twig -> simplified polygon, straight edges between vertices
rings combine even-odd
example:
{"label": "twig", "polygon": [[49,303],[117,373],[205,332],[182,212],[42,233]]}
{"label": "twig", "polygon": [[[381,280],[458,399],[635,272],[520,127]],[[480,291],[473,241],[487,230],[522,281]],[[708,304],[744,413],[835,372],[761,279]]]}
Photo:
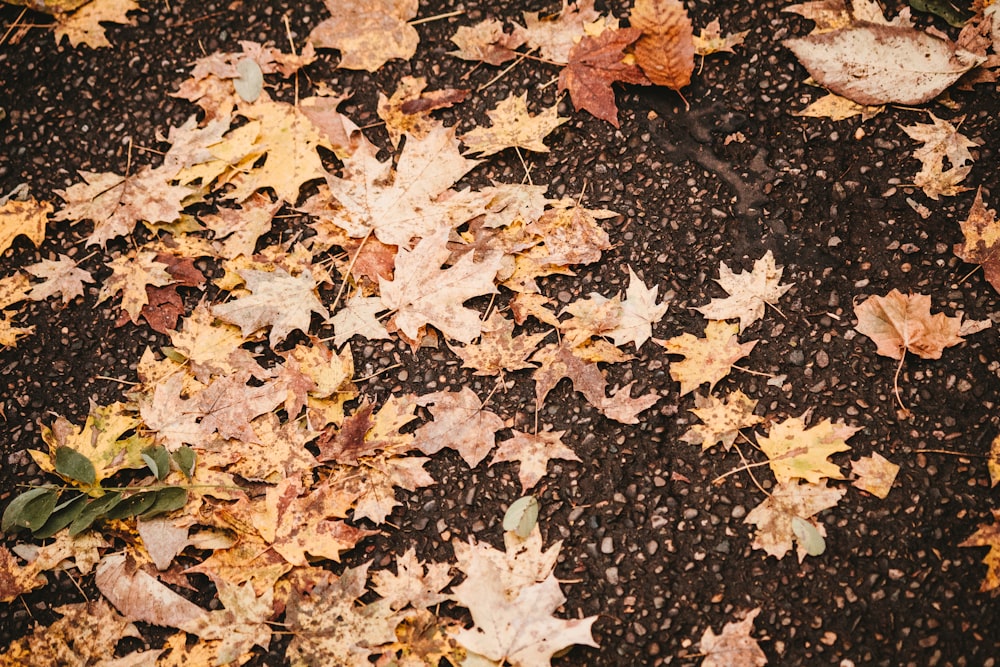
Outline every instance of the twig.
{"label": "twig", "polygon": [[515,67],[526,59],[528,54],[520,54],[520,56],[512,63],[488,81],[478,87],[476,92],[481,92],[502,78]]}
{"label": "twig", "polygon": [[749,462],[743,466],[734,469],[714,479],[711,483],[714,485],[719,483],[727,477],[742,471],[764,466],[764,465],[768,465],[772,462],[769,460],[750,464]]}
{"label": "twig", "polygon": [[[748,466],[746,469],[752,481],[765,495],[770,496],[770,495],[758,481]],[[750,465],[738,445],[735,441],[733,443],[745,467]]]}
{"label": "twig", "polygon": [[7,30],[1,38],[0,36],[0,46],[2,46],[6,41],[15,28],[19,26],[20,21],[23,17],[27,11],[27,7],[25,7],[14,21],[15,22],[11,23]]}
{"label": "twig", "polygon": [[363,382],[372,379],[381,375],[391,370],[401,367],[404,364],[398,363],[380,370],[367,376],[355,379],[354,382]]}
{"label": "twig", "polygon": [[137,386],[142,383],[124,380],[108,376],[98,375],[93,378],[99,380],[103,380],[115,382],[126,385],[133,386]]}
{"label": "twig", "polygon": [[518,146],[514,146],[515,151],[525,171],[525,174],[529,185],[534,185],[530,175],[530,170]]}
{"label": "twig", "polygon": [[342,283],[334,300],[330,307],[331,312],[335,311],[343,294],[352,271],[366,242],[372,235],[374,228],[370,227],[358,247],[354,255],[351,259],[343,277]]}
{"label": "twig", "polygon": [[409,21],[408,24],[412,26],[435,21],[461,15],[465,13],[465,10],[457,10],[453,11],[432,16]]}
{"label": "twig", "polygon": [[925,448],[911,450],[914,453],[931,453],[963,457],[982,458],[988,458],[990,455],[961,452],[952,450]]}
{"label": "twig", "polygon": [[776,378],[777,375],[769,373],[759,371],[755,371],[748,368],[734,364],[730,367],[754,375],[772,378]]}

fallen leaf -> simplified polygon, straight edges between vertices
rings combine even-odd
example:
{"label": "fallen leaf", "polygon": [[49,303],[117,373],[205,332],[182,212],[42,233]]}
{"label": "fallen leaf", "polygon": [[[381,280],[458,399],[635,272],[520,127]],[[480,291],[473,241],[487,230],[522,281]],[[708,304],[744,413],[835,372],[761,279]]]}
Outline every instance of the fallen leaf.
{"label": "fallen leaf", "polygon": [[55,37],[57,45],[65,37],[69,37],[71,46],[76,47],[83,43],[93,48],[108,48],[112,46],[106,35],[102,22],[111,22],[135,26],[137,21],[126,16],[128,12],[141,9],[137,0],[91,0],[71,14],[56,13]]}
{"label": "fallen leaf", "polygon": [[870,456],[862,457],[856,461],[852,461],[852,471],[857,478],[851,483],[856,487],[871,494],[880,499],[886,498],[898,473],[900,466],[889,461],[876,452]]}
{"label": "fallen leaf", "polygon": [[981,186],[977,191],[976,197],[966,219],[960,223],[965,242],[954,245],[954,253],[965,262],[982,265],[984,277],[1000,292],[1000,224],[997,220],[995,211],[987,207],[982,198]]}
{"label": "fallen leaf", "polygon": [[640,29],[643,33],[633,48],[636,62],[651,82],[677,91],[690,84],[694,66],[694,53],[693,28],[683,3],[679,0],[637,0],[629,17],[631,27]]}
{"label": "fallen leaf", "polygon": [[980,588],[980,592],[990,592],[995,597],[1000,594],[1000,510],[992,509],[993,519],[992,524],[981,524],[976,532],[959,544],[960,547],[978,547],[989,546],[989,550],[982,560],[987,566],[987,571]]}
{"label": "fallen leaf", "polygon": [[742,621],[726,623],[720,635],[716,635],[710,627],[705,630],[700,641],[699,651],[706,656],[700,667],[762,667],[768,663],[766,656],[759,646],[758,641],[750,636],[754,620],[762,610],[758,607],[746,613]]}
{"label": "fallen leaf", "polygon": [[780,285],[783,267],[776,266],[772,253],[769,249],[763,257],[755,261],[753,271],[735,274],[724,262],[720,262],[719,278],[715,280],[730,296],[724,299],[715,298],[707,306],[696,307],[707,319],[714,320],[740,319],[739,333],[764,316],[765,304],[773,306],[782,295],[789,290],[793,285]]}
{"label": "fallen leaf", "polygon": [[817,82],[833,92],[863,105],[881,105],[891,103],[907,105],[918,105],[932,100],[958,80],[964,74],[982,62],[983,58],[958,48],[954,43],[913,28],[865,23],[861,23],[822,33],[814,33],[802,38],[785,40],[783,44],[790,49]]}
{"label": "fallen leaf", "polygon": [[575,109],[586,110],[596,117],[605,120],[618,127],[618,110],[612,85],[616,82],[649,85],[650,81],[638,66],[626,61],[624,50],[638,39],[642,32],[636,28],[605,30],[596,36],[585,35],[570,51],[568,64],[560,73],[558,91],[568,90]]}
{"label": "fallen leaf", "polygon": [[700,444],[703,451],[709,449],[717,443],[721,443],[726,451],[730,450],[740,430],[763,422],[765,418],[752,414],[758,402],[752,400],[738,389],[722,399],[711,396],[704,397],[695,393],[695,407],[689,410],[702,420],[703,424],[696,424],[681,436],[681,440],[693,444]]}
{"label": "fallen leaf", "polygon": [[499,312],[495,312],[482,324],[482,334],[479,343],[460,346],[449,346],[463,361],[463,367],[475,369],[475,375],[503,375],[505,371],[514,371],[536,367],[527,360],[537,346],[549,333],[513,335],[514,323],[504,317]]}
{"label": "fallen leaf", "polygon": [[[56,606],[51,610],[61,616],[47,627],[37,624],[31,632],[14,640],[0,656],[0,663],[6,667],[18,667],[32,665],[58,665],[77,666],[102,664],[114,667],[108,657],[115,655],[116,647],[125,637],[140,638],[140,633],[133,623],[116,612],[106,600],[100,599],[94,601]],[[158,651],[152,650],[144,654],[152,660],[156,659]]]}
{"label": "fallen leaf", "polygon": [[539,54],[543,59],[563,66],[568,62],[569,54],[573,47],[586,32],[586,26],[600,20],[600,15],[594,10],[594,0],[579,0],[572,4],[563,3],[562,10],[556,16],[540,17],[540,12],[523,12],[524,26],[515,26],[514,35],[532,50],[537,49]]}
{"label": "fallen leaf", "polygon": [[804,116],[810,118],[828,118],[832,120],[845,120],[854,116],[861,116],[861,120],[872,118],[885,111],[885,105],[875,106],[867,106],[832,93],[828,93],[822,97],[809,103],[802,111],[793,111],[792,116]]}
{"label": "fallen leaf", "polygon": [[[918,123],[911,126],[900,126],[911,138],[925,144],[913,152],[914,157],[922,162],[922,169],[914,176],[914,184],[922,188],[925,194],[936,201],[940,195],[953,196],[969,189],[958,185],[970,174],[973,156],[968,149],[980,145],[980,140],[971,140],[958,132],[957,126],[929,114],[934,124],[924,124]],[[956,119],[959,126],[965,117]],[[946,169],[946,159],[950,166]]]}
{"label": "fallen leaf", "polygon": [[273,631],[269,623],[275,615],[274,602],[274,589],[267,589],[258,596],[250,582],[240,585],[233,585],[221,579],[218,589],[218,598],[224,609],[212,611],[197,634],[202,638],[219,640],[220,644],[216,650],[216,664],[233,664],[241,656],[250,652],[256,645],[267,651]]}
{"label": "fallen leaf", "polygon": [[0,253],[6,251],[12,244],[15,238],[23,235],[37,248],[45,238],[45,227],[48,216],[54,209],[49,202],[36,200],[31,198],[25,201],[20,201],[12,199],[0,205]]}
{"label": "fallen leaf", "polygon": [[545,475],[548,462],[553,459],[580,461],[578,456],[561,441],[565,431],[542,431],[536,434],[524,433],[513,429],[513,437],[500,443],[491,460],[491,466],[499,462],[512,461],[519,461],[518,476],[522,492],[529,490]]}
{"label": "fallen leaf", "polygon": [[626,298],[621,303],[621,314],[619,324],[608,333],[617,347],[632,342],[638,350],[652,335],[652,325],[658,323],[667,311],[668,305],[673,296],[673,292],[668,292],[665,296],[665,300],[657,303],[658,286],[649,289],[629,266],[629,285],[626,291]]}
{"label": "fallen leaf", "polygon": [[526,36],[523,32],[510,34],[504,32],[503,23],[496,19],[487,19],[471,26],[460,26],[450,39],[459,49],[447,53],[461,59],[485,62],[490,65],[499,66],[519,56],[515,50],[524,43]]}
{"label": "fallen leaf", "polygon": [[[793,541],[798,541],[793,525],[793,520],[797,518],[809,524],[822,536],[826,535],[825,523],[811,520],[812,515],[836,505],[846,492],[845,488],[827,488],[824,481],[823,485],[807,483],[788,482],[780,483],[772,490],[772,494],[759,505],[750,511],[743,522],[758,526],[752,545],[756,549],[761,549],[780,560],[792,549]],[[799,542],[797,550],[800,563],[807,554],[806,547]]]}
{"label": "fallen leaf", "polygon": [[705,338],[698,338],[688,332],[667,340],[652,339],[672,354],[683,355],[686,359],[671,363],[670,372],[672,378],[681,383],[681,397],[706,382],[710,383],[710,392],[718,382],[728,374],[736,361],[749,354],[758,341],[752,341],[742,344],[737,341],[738,325],[731,325],[723,321],[710,320],[705,327]]}
{"label": "fallen leaf", "polygon": [[426,454],[432,455],[444,448],[457,450],[470,468],[475,467],[494,448],[496,441],[495,433],[504,427],[504,420],[491,411],[486,410],[476,393],[466,386],[457,392],[440,391],[416,397],[417,405],[428,406],[434,419],[416,431],[416,447]]}
{"label": "fallen leaf", "polygon": [[149,251],[132,252],[119,256],[107,264],[114,272],[105,282],[98,297],[98,304],[120,292],[122,296],[121,309],[127,313],[133,324],[137,324],[143,307],[147,305],[148,301],[146,289],[147,285],[162,286],[172,283],[174,279],[167,271],[168,265],[157,260],[157,254]]}
{"label": "fallen leaf", "polygon": [[991,480],[991,486],[994,487],[1000,482],[1000,433],[992,439],[987,465]]}
{"label": "fallen leaf", "polygon": [[380,313],[384,312],[388,309],[378,296],[364,297],[360,292],[356,292],[344,304],[327,322],[334,328],[334,345],[339,348],[354,336],[361,336],[366,339],[371,340],[390,339],[391,336],[377,316]]}
{"label": "fallen leaf", "polygon": [[239,325],[245,339],[262,328],[270,326],[269,341],[272,347],[283,341],[292,331],[297,330],[308,333],[313,312],[325,318],[329,317],[329,313],[316,294],[316,283],[309,270],[305,270],[295,278],[282,269],[270,272],[247,269],[240,272],[251,294],[212,307],[212,313],[221,319]]}
{"label": "fallen leaf", "polygon": [[872,296],[854,308],[858,321],[856,330],[872,339],[877,345],[877,353],[898,360],[908,351],[925,359],[940,359],[944,348],[960,344],[965,340],[958,335],[961,324],[961,316],[949,317],[941,313],[930,315],[931,296],[918,294],[904,295],[894,288],[884,297]]}
{"label": "fallen leaf", "polygon": [[457,89],[453,88],[424,92],[427,82],[425,77],[403,76],[393,96],[389,98],[380,93],[377,108],[378,115],[383,120],[393,146],[398,147],[400,140],[404,134],[420,139],[426,137],[439,122],[430,118],[430,112],[437,109],[449,107],[462,102],[468,93],[468,89]]}
{"label": "fallen leaf", "polygon": [[79,268],[76,262],[71,258],[60,253],[57,260],[44,259],[35,264],[24,267],[25,271],[38,278],[43,278],[44,282],[32,286],[26,297],[34,301],[40,301],[55,295],[60,294],[63,305],[67,305],[71,301],[78,296],[82,296],[84,291],[84,283],[93,283],[94,279],[88,271]]}
{"label": "fallen leaf", "polygon": [[807,428],[803,417],[785,419],[772,425],[767,436],[757,436],[758,447],[768,456],[771,469],[779,483],[786,483],[794,479],[802,479],[817,485],[823,478],[843,479],[839,466],[827,460],[828,456],[838,452],[850,450],[845,441],[861,429],[825,419]]}
{"label": "fallen leaf", "polygon": [[341,59],[338,66],[347,69],[376,71],[388,60],[396,58],[408,60],[413,56],[419,43],[419,33],[407,22],[415,17],[419,8],[419,0],[325,0],[326,7],[333,15],[313,28],[308,39],[315,47],[341,50]]}
{"label": "fallen leaf", "polygon": [[467,154],[478,154],[482,157],[490,156],[512,146],[535,152],[548,152],[549,148],[543,143],[543,139],[557,127],[570,119],[558,117],[557,104],[533,116],[527,109],[527,92],[517,96],[512,93],[486,113],[492,123],[490,127],[479,126],[459,137],[468,148]]}
{"label": "fallen leaf", "polygon": [[447,600],[451,597],[441,591],[454,579],[450,572],[451,566],[447,563],[424,563],[417,558],[414,548],[410,547],[407,551],[395,557],[396,569],[395,574],[387,570],[379,570],[372,573],[373,590],[384,599],[391,609],[399,610],[408,606],[417,609],[427,609]]}
{"label": "fallen leaf", "polygon": [[743,44],[745,37],[749,34],[749,30],[736,33],[731,33],[725,36],[721,35],[721,27],[718,17],[702,28],[699,35],[693,37],[696,54],[703,57],[722,52],[734,52],[734,47]]}
{"label": "fallen leaf", "polygon": [[30,564],[23,565],[18,562],[15,556],[6,546],[0,545],[0,603],[8,603],[12,602],[22,595],[40,587],[48,584],[48,580],[41,572],[41,568],[36,565]]}
{"label": "fallen leaf", "polygon": [[479,262],[474,261],[471,253],[465,255],[450,267],[442,270],[441,265],[452,254],[447,247],[449,229],[444,228],[430,236],[421,239],[411,251],[401,248],[397,256],[395,277],[391,282],[380,278],[381,299],[387,308],[396,311],[390,323],[414,342],[421,338],[421,328],[430,323],[449,337],[464,343],[469,343],[480,335],[482,324],[479,313],[464,306],[464,302],[477,296],[497,292],[493,280],[500,267],[501,257],[499,253],[492,253]]}

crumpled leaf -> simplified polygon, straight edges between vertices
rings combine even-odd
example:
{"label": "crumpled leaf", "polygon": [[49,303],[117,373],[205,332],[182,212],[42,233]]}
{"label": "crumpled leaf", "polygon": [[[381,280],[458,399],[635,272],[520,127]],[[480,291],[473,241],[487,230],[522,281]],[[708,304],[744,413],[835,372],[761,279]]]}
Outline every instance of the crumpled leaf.
{"label": "crumpled leaf", "polygon": [[542,59],[562,65],[567,63],[571,49],[586,32],[586,26],[599,21],[600,15],[594,10],[594,0],[579,0],[572,4],[563,3],[562,11],[557,15],[541,17],[539,12],[524,12],[523,17],[525,22],[525,26],[516,26],[514,34],[531,49],[537,49]]}
{"label": "crumpled leaf", "polygon": [[944,349],[961,343],[965,340],[959,335],[962,316],[949,317],[941,313],[930,315],[931,296],[919,294],[904,295],[895,288],[884,296],[872,296],[854,308],[858,321],[856,330],[872,339],[877,345],[877,353],[898,360],[908,351],[925,359],[939,359]]}
{"label": "crumpled leaf", "polygon": [[784,41],[815,80],[831,91],[863,105],[879,105],[893,103],[907,105],[919,105],[931,100],[952,85],[964,74],[982,62],[984,58],[958,48],[954,43],[913,28],[865,23],[861,22],[844,28]]}
{"label": "crumpled leaf", "polygon": [[922,163],[921,169],[914,177],[913,183],[922,188],[925,194],[936,201],[940,195],[954,196],[969,189],[959,185],[970,173],[973,157],[969,149],[980,144],[980,140],[971,140],[957,131],[965,116],[957,118],[955,125],[929,114],[934,124],[917,123],[911,126],[899,125],[911,138],[924,144],[912,155]]}
{"label": "crumpled leaf", "polygon": [[401,138],[405,134],[418,139],[426,137],[439,122],[429,116],[432,110],[449,107],[462,102],[468,93],[469,89],[457,89],[451,88],[424,92],[427,82],[425,77],[403,76],[392,96],[388,99],[380,92],[377,110],[378,115],[385,121],[385,126],[393,146],[397,148]]}

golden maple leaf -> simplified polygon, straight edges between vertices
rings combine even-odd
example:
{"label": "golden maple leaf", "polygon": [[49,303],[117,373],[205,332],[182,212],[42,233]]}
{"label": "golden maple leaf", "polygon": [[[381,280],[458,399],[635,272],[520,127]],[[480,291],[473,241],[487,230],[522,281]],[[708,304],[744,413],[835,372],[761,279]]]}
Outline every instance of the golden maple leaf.
{"label": "golden maple leaf", "polygon": [[734,363],[739,359],[749,354],[758,341],[740,344],[737,339],[738,325],[716,320],[710,320],[705,327],[705,338],[698,338],[688,332],[667,340],[652,339],[657,343],[664,347],[668,353],[682,355],[686,358],[682,361],[672,362],[670,368],[671,377],[681,383],[681,397],[707,381],[711,391],[715,384],[728,375]]}
{"label": "golden maple leaf", "polygon": [[980,588],[980,592],[990,592],[995,596],[1000,595],[1000,510],[993,508],[993,524],[981,524],[976,532],[957,546],[964,547],[980,547],[987,546],[991,548],[984,557],[983,561],[987,566],[987,572]]}
{"label": "golden maple leaf", "polygon": [[419,9],[419,0],[326,0],[326,5],[332,16],[316,26],[309,35],[309,41],[317,48],[328,48],[341,50],[340,68],[373,71],[380,68],[387,60],[397,58],[408,60],[414,55],[420,39],[416,29],[407,22],[415,17]]}
{"label": "golden maple leaf", "polygon": [[825,419],[807,428],[802,417],[787,419],[772,425],[767,436],[758,436],[757,440],[759,448],[768,456],[770,466],[780,484],[795,479],[803,479],[816,484],[824,478],[843,479],[839,466],[826,459],[834,453],[851,449],[845,441],[860,429]]}
{"label": "golden maple leaf", "polygon": [[61,11],[56,13],[55,39],[58,44],[64,36],[69,37],[71,46],[75,47],[85,43],[92,48],[108,48],[112,46],[106,35],[102,22],[112,22],[134,26],[136,21],[127,17],[128,12],[140,9],[139,1],[135,0],[89,0],[73,13],[67,15]]}
{"label": "golden maple leaf", "polygon": [[891,462],[875,452],[871,456],[863,457],[856,461],[852,461],[852,472],[858,477],[851,483],[857,488],[864,490],[881,499],[885,498],[888,494],[899,470],[900,466]]}
{"label": "golden maple leaf", "polygon": [[763,422],[764,418],[753,414],[757,401],[750,399],[738,389],[722,399],[711,396],[704,397],[695,393],[695,408],[689,409],[705,423],[692,426],[681,438],[682,441],[701,445],[703,452],[719,442],[728,451],[734,442],[740,430]]}
{"label": "golden maple leaf", "polygon": [[492,155],[512,146],[535,152],[548,152],[549,148],[544,144],[543,139],[557,127],[570,119],[558,117],[558,104],[546,109],[536,115],[532,115],[527,108],[527,93],[522,93],[519,97],[512,93],[507,98],[499,102],[496,107],[486,112],[491,121],[491,127],[477,127],[459,138],[468,146],[467,154],[478,154],[482,157]]}
{"label": "golden maple leaf", "polygon": [[818,512],[836,505],[846,492],[846,488],[828,488],[824,484],[816,484],[792,482],[779,483],[773,490],[771,495],[746,515],[744,522],[758,526],[752,545],[754,549],[761,549],[780,560],[792,549],[793,541],[798,542],[797,551],[800,562],[807,554],[807,548],[799,539],[795,529],[796,520],[806,523],[822,537],[826,533],[824,523],[810,520]]}

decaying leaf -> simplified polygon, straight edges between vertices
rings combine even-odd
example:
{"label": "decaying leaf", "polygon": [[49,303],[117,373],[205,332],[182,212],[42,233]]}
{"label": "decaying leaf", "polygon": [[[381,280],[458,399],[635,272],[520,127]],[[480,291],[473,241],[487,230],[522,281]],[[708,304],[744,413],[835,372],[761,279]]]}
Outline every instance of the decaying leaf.
{"label": "decaying leaf", "polygon": [[523,44],[526,38],[523,32],[512,33],[505,33],[502,21],[494,19],[486,19],[472,26],[460,26],[450,40],[459,48],[449,54],[466,60],[481,61],[496,66],[501,65],[513,59],[518,55],[515,50]]}
{"label": "decaying leaf", "polygon": [[964,242],[954,245],[954,252],[962,261],[982,265],[984,277],[1000,292],[1000,223],[997,219],[995,211],[987,207],[982,198],[981,186],[977,191],[975,200],[966,219],[960,223],[964,238]]}
{"label": "decaying leaf", "polygon": [[436,109],[448,107],[463,101],[468,93],[468,89],[447,89],[424,92],[427,82],[423,77],[404,76],[392,96],[388,99],[380,92],[377,110],[378,116],[385,121],[387,131],[394,147],[397,147],[404,133],[416,138],[424,138],[439,122],[430,118],[430,112]]}
{"label": "decaying leaf", "polygon": [[417,558],[415,550],[411,547],[403,554],[396,557],[396,574],[384,569],[372,572],[373,590],[380,595],[393,610],[399,610],[409,606],[415,609],[427,609],[447,600],[450,596],[441,592],[453,580],[448,563],[424,563]]}
{"label": "decaying leaf", "polygon": [[716,635],[710,627],[706,629],[700,641],[699,651],[706,656],[700,667],[762,667],[767,664],[767,659],[756,640],[750,636],[754,620],[762,610],[758,607],[746,613],[742,621],[726,623],[720,635]]}
{"label": "decaying leaf", "polygon": [[986,546],[990,548],[982,560],[987,566],[987,572],[981,585],[980,592],[989,592],[995,597],[1000,594],[1000,510],[993,508],[993,522],[989,524],[982,524],[975,533],[959,544],[960,547],[981,547]]}
{"label": "decaying leaf", "polygon": [[742,45],[745,37],[749,34],[749,30],[736,33],[731,33],[723,36],[721,32],[721,26],[718,18],[711,21],[706,27],[702,28],[699,35],[694,36],[693,40],[696,54],[703,57],[722,52],[734,52],[734,47]]}
{"label": "decaying leaf", "polygon": [[854,116],[861,116],[861,120],[867,120],[885,111],[885,105],[873,106],[867,106],[833,93],[828,93],[822,97],[809,103],[802,111],[793,111],[792,116],[805,116],[809,118],[828,118],[832,120],[845,120]]}
{"label": "decaying leaf", "polygon": [[505,371],[515,371],[523,369],[534,368],[534,364],[527,361],[541,340],[548,337],[549,333],[513,335],[514,323],[495,311],[482,325],[482,335],[479,343],[462,346],[451,346],[452,350],[463,360],[463,367],[475,369],[475,375],[503,375]]}
{"label": "decaying leaf", "polygon": [[815,80],[833,92],[863,105],[881,105],[890,103],[917,105],[930,101],[954,83],[964,74],[982,62],[984,58],[958,48],[954,43],[914,28],[866,23],[862,22],[838,29],[784,41]]}
{"label": "decaying leaf", "polygon": [[741,429],[753,426],[764,421],[763,417],[753,414],[757,401],[751,399],[737,389],[722,400],[710,395],[705,397],[695,393],[695,408],[689,409],[705,423],[692,426],[681,438],[682,441],[701,445],[703,452],[720,442],[727,452],[733,444]]}
{"label": "decaying leaf", "polygon": [[855,487],[867,492],[881,499],[886,498],[892,486],[900,467],[875,452],[871,456],[863,457],[856,461],[852,461],[852,471],[857,477],[852,483]]}
{"label": "decaying leaf", "polygon": [[807,428],[803,417],[787,419],[772,425],[767,436],[758,436],[757,440],[759,448],[768,456],[771,469],[780,484],[795,479],[803,479],[816,484],[824,478],[843,479],[839,466],[827,460],[828,456],[838,452],[849,450],[846,440],[861,429],[825,419]]}
{"label": "decaying leaf", "polygon": [[312,312],[328,318],[329,312],[315,294],[316,283],[308,269],[294,278],[281,268],[273,273],[248,269],[239,272],[252,294],[213,307],[212,311],[218,318],[239,325],[245,339],[264,327],[271,326],[269,340],[272,346],[279,344],[294,330],[308,333]]}
{"label": "decaying leaf", "polygon": [[711,390],[721,379],[728,375],[734,363],[751,352],[757,342],[739,343],[737,339],[738,325],[731,325],[723,321],[710,320],[705,327],[705,338],[698,338],[688,332],[667,340],[653,339],[671,354],[684,355],[684,361],[671,362],[670,371],[672,379],[681,382],[681,396],[692,391],[702,384],[708,381]]}
{"label": "decaying leaf", "polygon": [[78,268],[77,263],[67,256],[60,253],[58,260],[44,259],[35,264],[25,267],[25,271],[38,278],[43,278],[44,282],[32,286],[31,290],[26,297],[37,302],[58,294],[61,296],[62,303],[65,305],[84,292],[84,283],[93,283],[94,279],[88,271]]}
{"label": "decaying leaf", "polygon": [[559,91],[567,90],[576,109],[585,109],[596,117],[605,120],[618,127],[618,110],[612,85],[616,82],[647,85],[651,82],[637,65],[626,61],[624,50],[637,40],[642,33],[636,28],[605,30],[596,36],[585,35],[570,51],[568,65],[560,72]]}
{"label": "decaying leaf", "polygon": [[543,139],[557,127],[569,119],[558,117],[557,104],[533,116],[527,109],[527,92],[518,96],[513,93],[486,112],[491,121],[491,127],[477,127],[460,137],[468,148],[467,154],[478,154],[482,157],[491,155],[513,146],[536,152],[548,152],[549,148],[543,143]]}
{"label": "decaying leaf", "polygon": [[[918,123],[911,126],[900,126],[911,138],[925,144],[913,152],[915,158],[921,161],[922,168],[914,177],[914,184],[922,188],[926,195],[936,201],[941,195],[953,196],[969,189],[959,185],[969,174],[973,157],[969,150],[982,142],[975,140],[971,140],[958,132],[957,126],[930,114],[933,124]],[[956,120],[959,126],[963,120],[964,116]]]}
{"label": "decaying leaf", "polygon": [[419,33],[407,22],[416,16],[419,8],[418,0],[381,0],[374,2],[367,0],[326,0],[326,5],[332,16],[316,26],[309,35],[309,40],[315,47],[337,49],[342,52],[339,67],[374,72],[388,60],[395,58],[407,60],[413,56],[419,43]]}
{"label": "decaying leaf", "polygon": [[494,453],[490,464],[506,461],[519,461],[518,475],[523,493],[529,490],[546,474],[548,461],[554,459],[580,461],[576,454],[561,441],[563,431],[542,431],[536,434],[524,433],[514,429],[513,437],[502,442]]}
{"label": "decaying leaf", "polygon": [[112,22],[136,26],[135,20],[127,17],[127,13],[141,8],[137,0],[91,0],[70,14],[58,13],[55,34],[56,43],[61,42],[64,36],[69,37],[71,46],[76,47],[84,43],[93,48],[108,48],[112,46],[106,35],[102,22]]}
{"label": "decaying leaf", "polygon": [[689,84],[694,68],[694,53],[693,28],[683,3],[679,0],[637,0],[629,16],[631,26],[642,31],[642,35],[633,47],[636,62],[650,81],[657,85],[661,85],[678,91]]}
{"label": "decaying leaf", "polygon": [[715,320],[739,319],[740,323],[739,329],[740,333],[754,322],[764,316],[765,304],[773,306],[782,295],[793,286],[779,284],[784,267],[776,266],[772,253],[769,249],[762,258],[755,260],[753,271],[736,274],[723,262],[720,263],[720,276],[716,281],[730,296],[724,299],[715,298],[707,305],[696,308],[708,319]]}
{"label": "decaying leaf", "polygon": [[[797,518],[809,524],[822,536],[826,535],[825,525],[821,522],[811,520],[812,516],[821,511],[836,505],[846,492],[846,488],[828,488],[823,484],[789,482],[778,484],[773,490],[771,495],[746,515],[744,522],[758,526],[752,546],[780,559],[792,549],[793,541],[799,542],[793,527],[793,520]],[[800,541],[796,549],[801,563],[807,553],[806,548]]]}
{"label": "decaying leaf", "polygon": [[872,339],[877,345],[877,353],[900,361],[907,351],[925,359],[939,359],[944,349],[962,343],[964,339],[958,334],[961,324],[961,316],[949,317],[941,313],[930,315],[931,296],[919,294],[905,295],[894,289],[883,297],[873,295],[854,308],[858,319],[857,330]]}

